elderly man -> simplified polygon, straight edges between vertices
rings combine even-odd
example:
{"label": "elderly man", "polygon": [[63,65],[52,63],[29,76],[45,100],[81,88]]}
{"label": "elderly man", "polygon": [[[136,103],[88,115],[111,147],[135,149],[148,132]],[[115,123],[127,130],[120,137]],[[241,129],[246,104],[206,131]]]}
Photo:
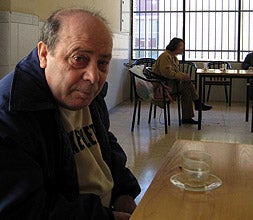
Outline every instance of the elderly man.
{"label": "elderly man", "polygon": [[50,219],[83,219],[109,219],[124,220],[128,219],[136,206],[134,199],[140,192],[139,184],[129,169],[125,168],[126,156],[113,134],[109,130],[109,123],[108,112],[104,100],[106,89],[105,83],[112,54],[112,39],[111,32],[103,18],[95,13],[79,9],[63,9],[52,14],[46,22],[42,30],[41,39],[35,49],[16,66],[15,70],[0,81],[0,219],[19,219],[32,220],[39,219],[43,220]]}

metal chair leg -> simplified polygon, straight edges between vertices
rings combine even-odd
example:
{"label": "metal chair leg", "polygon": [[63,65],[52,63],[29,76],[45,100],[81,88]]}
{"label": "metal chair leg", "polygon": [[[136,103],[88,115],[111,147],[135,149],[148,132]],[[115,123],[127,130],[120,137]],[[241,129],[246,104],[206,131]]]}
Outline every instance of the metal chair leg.
{"label": "metal chair leg", "polygon": [[226,85],[224,86],[225,92],[226,103],[228,103],[228,97],[227,86]]}
{"label": "metal chair leg", "polygon": [[165,130],[165,134],[169,133],[168,132],[168,128],[167,119],[167,114],[166,110],[167,112],[166,105],[167,105],[165,102],[164,111],[164,120]]}
{"label": "metal chair leg", "polygon": [[155,104],[154,107],[154,111],[153,118],[156,118],[156,111],[157,109]]}
{"label": "metal chair leg", "polygon": [[152,111],[153,105],[154,104],[150,103],[149,116],[148,120],[148,124],[150,124],[151,120]]}
{"label": "metal chair leg", "polygon": [[206,80],[204,76],[203,88],[202,92],[203,91],[202,95],[203,93],[203,102],[205,102],[205,97],[206,99],[205,95],[206,91],[205,87],[206,88],[205,80]]}
{"label": "metal chair leg", "polygon": [[210,93],[211,89],[211,85],[209,85],[208,90],[207,98],[207,102],[209,102]]}
{"label": "metal chair leg", "polygon": [[171,122],[170,113],[170,103],[165,104],[167,105],[167,112],[168,118],[168,122],[167,122],[170,127]]}
{"label": "metal chair leg", "polygon": [[140,117],[141,105],[141,101],[138,101],[138,114],[137,125],[141,124],[140,123]]}
{"label": "metal chair leg", "polygon": [[134,110],[133,114],[132,121],[131,131],[133,132],[134,131],[134,127],[135,123],[136,113],[138,101],[136,99],[134,102]]}
{"label": "metal chair leg", "polygon": [[229,91],[229,106],[231,106],[232,94],[232,78],[228,79],[230,80]]}
{"label": "metal chair leg", "polygon": [[251,132],[253,132],[253,101],[252,103],[252,110],[250,111],[252,111],[251,124]]}

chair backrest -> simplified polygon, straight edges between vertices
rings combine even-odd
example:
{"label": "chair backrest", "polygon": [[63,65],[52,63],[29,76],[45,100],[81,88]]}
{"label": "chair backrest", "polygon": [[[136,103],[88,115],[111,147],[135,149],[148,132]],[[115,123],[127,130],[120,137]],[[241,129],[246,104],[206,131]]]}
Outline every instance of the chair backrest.
{"label": "chair backrest", "polygon": [[135,65],[145,65],[147,67],[152,67],[152,66],[155,62],[156,60],[152,58],[138,58],[140,59],[136,59],[132,64],[132,66]]}
{"label": "chair backrest", "polygon": [[147,77],[143,75],[145,71],[145,69],[137,71],[133,70],[133,68],[130,68],[129,71],[131,79],[133,83],[135,98],[143,100],[155,100],[154,88],[154,84],[159,85],[160,85],[162,90],[161,93],[162,94],[160,98],[163,103],[168,102],[166,101],[171,101],[169,96],[168,95],[166,87],[163,82],[163,81],[157,78],[147,78]]}
{"label": "chair backrest", "polygon": [[[224,64],[226,65],[226,69],[232,69],[232,67],[230,63],[226,61],[211,61],[207,63],[209,69],[218,69],[222,68]],[[227,78],[225,77],[221,77],[217,76],[219,77],[215,76],[217,77],[212,77],[208,78],[211,80],[209,81],[215,81],[219,83],[223,81],[223,82],[227,83]]]}
{"label": "chair backrest", "polygon": [[186,73],[190,75],[191,79],[195,84],[197,80],[196,76],[197,66],[194,62],[190,61],[179,61],[179,70],[184,73]]}
{"label": "chair backrest", "polygon": [[162,76],[157,74],[152,71],[152,67],[145,67],[143,73],[146,77],[146,78],[151,79],[156,79],[161,80],[165,82],[168,80],[166,77]]}
{"label": "chair backrest", "polygon": [[212,61],[208,62],[208,68],[211,69],[220,69],[224,63],[226,65],[226,69],[232,69],[232,67],[230,63],[231,62],[223,61]]}

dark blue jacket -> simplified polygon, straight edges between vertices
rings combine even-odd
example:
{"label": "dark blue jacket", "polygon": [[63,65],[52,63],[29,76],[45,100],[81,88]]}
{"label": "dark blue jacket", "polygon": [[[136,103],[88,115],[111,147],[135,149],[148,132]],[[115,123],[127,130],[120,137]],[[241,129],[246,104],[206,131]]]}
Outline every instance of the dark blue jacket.
{"label": "dark blue jacket", "polygon": [[243,67],[241,68],[246,70],[251,66],[253,66],[253,52],[248,54],[246,55],[248,56],[246,56],[244,61],[243,62],[241,66]]}
{"label": "dark blue jacket", "polygon": [[[102,206],[99,197],[93,194],[80,195],[78,185],[75,163],[68,136],[62,124],[57,103],[53,97],[45,79],[44,70],[40,68],[36,48],[17,65],[14,71],[5,76],[0,82],[0,219],[9,219],[42,220],[53,219],[66,220],[73,219],[77,220],[92,219],[114,219],[111,210]],[[128,194],[134,198],[140,193],[140,188],[136,179],[126,167],[126,156],[115,137],[109,130],[109,120],[108,113],[104,99],[106,87],[89,106],[96,133],[101,149],[103,158],[110,168],[115,183],[112,194],[112,203],[119,195]]]}

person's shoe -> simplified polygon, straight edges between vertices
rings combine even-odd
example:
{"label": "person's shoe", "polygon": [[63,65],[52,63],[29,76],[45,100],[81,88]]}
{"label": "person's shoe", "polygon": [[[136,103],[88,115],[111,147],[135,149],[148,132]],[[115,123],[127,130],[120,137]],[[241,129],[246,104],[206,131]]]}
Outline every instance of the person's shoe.
{"label": "person's shoe", "polygon": [[207,111],[212,109],[212,106],[204,104],[204,103],[199,102],[199,100],[195,101],[195,110],[198,111],[199,111],[201,107],[202,111]]}
{"label": "person's shoe", "polygon": [[182,119],[182,124],[198,124],[198,121],[193,120],[195,119],[189,118],[191,119]]}

